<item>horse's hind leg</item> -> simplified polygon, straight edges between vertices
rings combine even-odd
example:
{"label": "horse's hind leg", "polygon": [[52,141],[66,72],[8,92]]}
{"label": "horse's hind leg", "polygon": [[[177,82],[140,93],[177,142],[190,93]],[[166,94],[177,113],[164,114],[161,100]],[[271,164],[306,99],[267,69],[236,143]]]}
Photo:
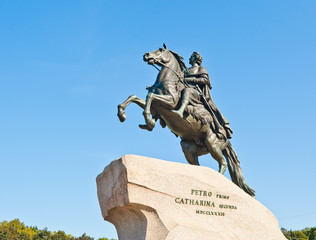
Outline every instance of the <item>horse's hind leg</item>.
{"label": "horse's hind leg", "polygon": [[196,165],[200,165],[198,159],[198,147],[195,142],[182,140],[181,142],[181,146],[186,159],[187,160],[189,164]]}
{"label": "horse's hind leg", "polygon": [[227,167],[227,163],[224,158],[222,153],[221,146],[223,144],[225,144],[225,142],[223,142],[217,138],[216,133],[215,135],[212,131],[208,131],[208,132],[205,139],[205,144],[207,149],[215,160],[218,162],[219,166],[219,173],[224,174],[224,171],[225,173]]}
{"label": "horse's hind leg", "polygon": [[118,116],[121,122],[124,122],[126,118],[125,108],[131,103],[135,103],[136,104],[142,108],[144,109],[146,104],[146,102],[145,100],[140,98],[135,95],[132,95],[128,97],[123,103],[118,105],[118,112],[117,116]]}

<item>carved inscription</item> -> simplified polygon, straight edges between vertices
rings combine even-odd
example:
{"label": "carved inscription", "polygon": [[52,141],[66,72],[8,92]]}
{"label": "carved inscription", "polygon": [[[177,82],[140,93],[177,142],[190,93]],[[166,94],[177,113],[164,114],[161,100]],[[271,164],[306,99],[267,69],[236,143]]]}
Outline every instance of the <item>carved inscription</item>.
{"label": "carved inscription", "polygon": [[[203,207],[203,210],[202,208],[198,209],[196,209],[195,213],[197,214],[213,216],[226,216],[224,215],[230,212],[223,212],[226,210],[237,210],[237,206],[230,204],[229,203],[230,196],[218,193],[214,194],[210,191],[203,190],[197,189],[191,189],[190,193],[191,197],[186,198],[176,197],[175,199],[175,203],[185,205],[190,205],[194,206]],[[212,208],[210,209],[207,208]]]}

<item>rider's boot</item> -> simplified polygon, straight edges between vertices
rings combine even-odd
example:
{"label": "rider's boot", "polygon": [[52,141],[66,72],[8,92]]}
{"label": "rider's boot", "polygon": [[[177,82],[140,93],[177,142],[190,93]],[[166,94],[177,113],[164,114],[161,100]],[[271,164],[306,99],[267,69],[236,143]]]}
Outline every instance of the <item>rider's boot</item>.
{"label": "rider's boot", "polygon": [[182,119],[183,117],[183,115],[184,111],[189,103],[189,101],[185,99],[183,99],[182,103],[180,104],[182,104],[180,108],[178,109],[180,110],[175,111],[177,110],[170,110],[180,116]]}

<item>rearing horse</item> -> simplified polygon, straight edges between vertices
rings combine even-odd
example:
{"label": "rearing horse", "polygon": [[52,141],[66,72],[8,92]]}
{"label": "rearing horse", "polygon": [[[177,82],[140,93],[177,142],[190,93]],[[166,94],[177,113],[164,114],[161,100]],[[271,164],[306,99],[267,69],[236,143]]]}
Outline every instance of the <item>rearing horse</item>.
{"label": "rearing horse", "polygon": [[[164,43],[164,47],[149,53],[145,53],[143,57],[144,61],[151,65],[157,64],[161,69],[153,86],[149,87],[146,101],[134,95],[132,95],[120,105],[118,105],[118,116],[121,122],[125,121],[126,117],[124,110],[131,103],[135,103],[139,106],[144,109],[143,113],[146,124],[138,127],[151,131],[155,126],[155,121],[159,119],[162,127],[167,126],[176,135],[181,137],[181,146],[184,153],[185,157],[189,164],[195,165],[199,165],[198,157],[210,153],[214,159],[219,163],[219,171],[222,175],[227,167],[227,162],[232,181],[250,195],[255,196],[255,191],[248,186],[243,177],[239,160],[228,139],[220,138],[213,132],[209,123],[205,124],[198,120],[188,113],[184,113],[184,118],[179,117],[179,115],[171,111],[178,108],[179,99],[181,98],[181,91],[186,87],[183,81],[184,73],[186,67],[182,60],[183,58],[176,53],[168,49]],[[224,160],[224,155],[227,161]]]}

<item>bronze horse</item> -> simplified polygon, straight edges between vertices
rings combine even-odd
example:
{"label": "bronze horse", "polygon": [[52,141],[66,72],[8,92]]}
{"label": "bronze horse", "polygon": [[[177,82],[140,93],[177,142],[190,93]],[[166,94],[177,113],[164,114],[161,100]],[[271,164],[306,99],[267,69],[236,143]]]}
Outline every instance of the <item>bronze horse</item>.
{"label": "bronze horse", "polygon": [[[186,86],[183,81],[184,73],[186,67],[182,60],[183,58],[176,53],[170,50],[164,44],[164,47],[149,53],[145,53],[143,57],[144,61],[151,65],[157,64],[161,69],[153,86],[149,87],[147,96],[145,100],[132,95],[125,100],[122,104],[118,105],[118,116],[121,122],[125,121],[126,117],[124,110],[130,103],[134,103],[144,109],[143,113],[146,123],[145,125],[139,125],[140,128],[151,131],[155,126],[155,122],[159,119],[162,127],[167,126],[176,135],[181,137],[181,146],[184,153],[185,157],[189,164],[199,165],[198,157],[210,153],[215,160],[219,163],[219,171],[222,175],[225,171],[228,163],[228,167],[232,181],[250,195],[255,197],[255,191],[248,186],[243,177],[239,160],[228,139],[218,137],[212,130],[209,123],[205,124],[186,112],[182,118],[171,110],[179,108],[179,101],[181,97],[181,92]],[[224,155],[227,161],[224,160]]]}

